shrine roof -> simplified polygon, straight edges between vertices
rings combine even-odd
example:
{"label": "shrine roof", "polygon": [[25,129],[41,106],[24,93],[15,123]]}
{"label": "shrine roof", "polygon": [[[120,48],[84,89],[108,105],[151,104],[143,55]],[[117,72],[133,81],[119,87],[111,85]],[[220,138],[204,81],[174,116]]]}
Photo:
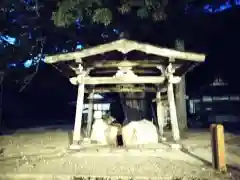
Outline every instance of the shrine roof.
{"label": "shrine roof", "polygon": [[138,75],[151,76],[158,76],[162,74],[159,69],[159,65],[165,67],[171,62],[176,70],[175,75],[181,76],[185,73],[189,71],[194,65],[205,61],[205,55],[198,53],[185,52],[156,46],[148,44],[125,39],[115,41],[97,46],[84,49],[79,51],[54,55],[46,56],[45,62],[53,65],[68,77],[72,77],[78,75],[78,65],[80,62],[85,69],[91,69],[90,76],[113,76],[117,71],[119,67],[132,67],[133,71]]}
{"label": "shrine roof", "polygon": [[56,62],[75,60],[78,62],[80,61],[84,61],[84,58],[97,55],[102,54],[113,51],[118,51],[122,53],[122,54],[126,54],[132,51],[139,51],[144,53],[158,56],[162,57],[171,58],[188,61],[203,62],[205,59],[205,55],[203,54],[198,53],[184,52],[166,48],[156,46],[144,43],[142,43],[135,41],[124,39],[120,39],[122,40],[119,40],[89,48],[78,51],[49,56],[46,57],[46,63],[58,63]]}

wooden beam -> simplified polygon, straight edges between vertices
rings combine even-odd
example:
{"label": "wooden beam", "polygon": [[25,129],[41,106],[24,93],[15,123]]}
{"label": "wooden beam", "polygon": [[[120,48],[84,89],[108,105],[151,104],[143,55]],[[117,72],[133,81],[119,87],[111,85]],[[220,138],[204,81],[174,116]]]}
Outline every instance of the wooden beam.
{"label": "wooden beam", "polygon": [[98,62],[93,65],[95,67],[99,68],[103,68],[120,67],[134,67],[138,66],[145,67],[156,67],[162,65],[163,61],[164,60],[158,59],[160,60],[121,60],[113,60],[109,59],[111,60],[100,60],[104,62],[105,63]]}
{"label": "wooden beam", "polygon": [[47,56],[45,60],[46,63],[55,63],[57,62],[71,60],[80,59],[91,56],[113,51],[116,50],[123,53],[123,54],[127,54],[129,52],[134,50],[143,52],[149,54],[153,54],[159,56],[168,57],[168,58],[172,57],[178,59],[191,61],[202,62],[205,60],[205,55],[196,53],[184,52],[174,50],[166,48],[159,47],[143,43],[139,43],[134,41],[123,39],[119,40],[94,47],[85,49],[80,51],[62,54],[50,56]]}
{"label": "wooden beam", "polygon": [[[141,60],[136,60],[138,61],[131,62],[127,60],[120,61],[115,60],[111,60],[107,61],[103,60],[106,61],[102,63],[98,63],[91,66],[91,70],[95,70],[94,69],[97,71],[98,70],[94,68],[106,68],[106,71],[105,69],[103,73],[101,72],[96,72],[95,74],[103,74],[106,72],[113,71],[110,69],[111,70],[107,69],[108,68],[127,67],[134,67],[139,65],[142,68],[156,68],[162,73],[160,74],[164,74],[164,73],[166,66],[159,62],[160,63],[156,63],[157,60],[144,60],[141,62]],[[80,68],[71,66],[71,65],[66,64],[64,65],[73,71],[74,72],[75,70],[75,74],[79,74],[79,69]],[[136,69],[138,70],[134,70],[134,72],[139,73],[151,73],[155,71],[151,70],[148,70]],[[173,69],[177,69],[182,65],[178,64],[172,64],[173,68]],[[62,73],[61,69],[56,66],[53,64],[54,68],[55,67]],[[155,61],[154,62],[154,63],[151,62]],[[143,64],[140,63],[142,63],[143,61]],[[129,62],[126,62],[127,61]]]}
{"label": "wooden beam", "polygon": [[[106,68],[106,70],[104,70],[104,72],[113,71],[108,69],[109,68],[115,68],[130,67],[134,67],[138,66],[142,68],[155,68],[159,70],[163,75],[164,66],[161,61],[162,60],[132,60],[134,61],[124,60],[121,61],[117,60],[103,60],[100,62],[90,64],[88,66],[84,65],[86,69],[87,67],[91,67],[92,71],[93,70],[96,68]],[[68,68],[75,72],[75,74],[79,74],[79,70],[77,66],[75,67],[71,65],[65,64],[65,66],[70,67]],[[135,72],[139,73],[150,72],[148,71],[155,72],[152,70],[143,70],[137,69],[139,70],[135,70]],[[175,65],[175,68],[177,68],[180,66],[176,64],[174,64],[173,66]],[[59,68],[57,69],[61,72],[62,72]],[[81,62],[76,62],[79,63]],[[101,71],[100,73],[102,73]]]}
{"label": "wooden beam", "polygon": [[[99,62],[95,64],[96,63],[91,64],[91,66],[89,65],[93,70],[96,68],[102,68],[106,69],[107,72],[112,70],[108,70],[108,68],[113,68],[130,67],[134,67],[138,66],[142,68],[155,68],[159,70],[163,74],[166,67],[167,66],[162,64],[164,63],[160,61],[162,60],[130,60],[132,61],[126,60],[121,61],[117,60],[102,60],[102,61],[100,64]],[[65,64],[65,66],[68,66],[73,72],[74,70],[76,74],[79,74],[79,70],[77,66],[76,67],[70,64]],[[181,67],[181,64],[172,64],[173,69],[177,69]],[[141,70],[139,68],[136,72],[136,69],[135,72],[139,73],[147,71],[153,71],[151,70]],[[58,67],[57,69],[61,72],[62,72]],[[83,66],[87,67],[86,65]],[[80,63],[79,61],[78,63]],[[55,65],[54,67],[56,67]]]}
{"label": "wooden beam", "polygon": [[[73,84],[83,83],[87,85],[92,85],[111,84],[161,84],[165,81],[165,77],[163,76],[151,76],[147,77],[139,76],[134,76],[128,77],[130,76],[116,77],[93,77],[87,76],[83,78],[81,76],[77,76],[77,77],[70,78],[70,82]],[[85,82],[82,82],[83,81]]]}
{"label": "wooden beam", "polygon": [[[160,69],[159,71],[150,70],[148,69],[137,69],[132,71],[134,71],[134,73],[147,74],[158,74],[160,73]],[[96,69],[94,73],[95,75],[99,75],[103,76],[105,74],[111,73],[115,73],[118,71],[113,69],[112,70],[110,69],[102,70],[98,70]]]}
{"label": "wooden beam", "polygon": [[[104,93],[119,92],[144,92],[142,91],[149,92],[156,92],[156,88],[152,87],[126,87],[122,86],[124,87],[109,87],[99,88],[95,87],[94,89],[95,93]],[[86,88],[85,91],[86,93],[90,93],[92,91],[91,88]]]}

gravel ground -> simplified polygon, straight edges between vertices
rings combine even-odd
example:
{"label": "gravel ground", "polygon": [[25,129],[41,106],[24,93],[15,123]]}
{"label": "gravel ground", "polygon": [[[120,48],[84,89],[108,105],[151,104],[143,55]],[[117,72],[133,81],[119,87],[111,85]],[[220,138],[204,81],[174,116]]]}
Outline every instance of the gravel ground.
{"label": "gravel ground", "polygon": [[164,179],[184,178],[188,179],[192,178],[211,179],[227,179],[226,177],[216,173],[206,166],[193,164],[182,161],[176,160],[170,160],[158,157],[118,156],[106,156],[102,157],[98,156],[92,157],[79,157],[73,156],[68,154],[68,155],[58,155],[53,155],[48,158],[41,157],[41,160],[38,156],[32,157],[26,157],[21,159],[18,165],[14,165],[14,163],[9,162],[9,164],[2,168],[1,172],[11,174],[53,174],[74,175],[77,177],[87,177],[93,175],[99,177],[131,177],[136,179],[155,178],[160,177]]}
{"label": "gravel ground", "polygon": [[240,160],[239,149],[240,139],[230,134],[226,134],[227,150],[228,154],[226,160],[231,167],[229,170],[230,174],[223,175],[215,172],[208,166],[204,163],[211,161],[211,157],[209,139],[208,133],[193,133],[189,134],[187,139],[183,140],[183,144],[191,153],[200,159],[176,150],[171,150],[165,146],[160,146],[156,149],[152,148],[144,148],[140,151],[135,149],[128,151],[116,149],[112,150],[105,147],[99,148],[87,148],[82,152],[76,152],[67,150],[69,142],[68,132],[60,130],[35,130],[25,132],[23,131],[7,136],[1,136],[0,139],[2,154],[0,151],[0,179],[6,180],[19,179],[29,180],[38,179],[65,179],[82,179],[79,177],[85,177],[85,179],[90,179],[87,177],[104,177],[110,179],[150,179],[221,179],[240,179]]}

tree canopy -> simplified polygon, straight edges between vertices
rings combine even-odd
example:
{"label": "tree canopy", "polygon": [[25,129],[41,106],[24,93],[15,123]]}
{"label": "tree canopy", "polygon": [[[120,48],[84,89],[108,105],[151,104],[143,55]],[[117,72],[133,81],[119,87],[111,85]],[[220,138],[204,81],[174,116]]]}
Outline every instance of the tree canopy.
{"label": "tree canopy", "polygon": [[[159,29],[155,29],[155,25],[162,26],[166,26],[171,19],[174,19],[173,24],[181,22],[181,15],[188,13],[187,16],[192,16],[194,13],[207,11],[211,13],[226,9],[231,6],[235,6],[240,4],[237,0],[227,1],[222,5],[222,1],[217,0],[207,1],[188,0],[180,1],[158,0],[120,0],[116,1],[110,0],[64,0],[60,1],[56,0],[2,0],[0,3],[0,48],[1,60],[0,64],[1,72],[9,64],[13,65],[17,63],[22,64],[22,67],[32,67],[31,65],[38,65],[43,58],[44,54],[50,54],[62,52],[73,51],[76,47],[89,46],[109,40],[118,38],[121,31],[131,31],[133,35],[143,38],[145,34],[150,35],[154,31],[160,33]],[[170,31],[167,28],[165,30]]]}
{"label": "tree canopy", "polygon": [[124,16],[126,15],[135,16],[142,19],[146,19],[155,21],[161,21],[166,20],[169,15],[183,13],[188,11],[195,12],[203,11],[211,13],[217,13],[232,7],[235,7],[240,4],[239,0],[228,0],[224,1],[214,0],[209,1],[205,0],[200,1],[196,0],[171,1],[169,0],[119,0],[115,1],[111,0],[64,0],[59,2],[56,10],[53,14],[53,18],[54,22],[57,26],[67,26],[71,24],[77,20],[81,21],[104,24],[106,26],[119,20],[119,16]]}
{"label": "tree canopy", "polygon": [[60,26],[64,26],[68,25],[77,20],[86,20],[90,21],[94,23],[100,23],[106,25],[113,23],[117,18],[118,20],[119,15],[124,15],[131,14],[131,16],[137,16],[141,18],[149,18],[149,15],[153,20],[157,21],[166,19],[166,7],[168,3],[168,0],[121,0],[117,1],[107,0],[65,0],[58,3],[58,7],[57,11],[53,13],[53,17],[55,24]]}
{"label": "tree canopy", "polygon": [[[134,26],[144,31],[149,28],[148,26],[153,23],[158,24],[162,21],[171,19],[174,15],[181,21],[179,14],[201,10],[212,12],[216,12],[232,6],[239,5],[237,0],[228,1],[224,4],[218,0],[207,1],[187,0],[177,2],[166,0],[120,0],[116,1],[110,0],[61,0],[63,1],[53,0],[49,1],[45,0],[2,0],[0,3],[0,53],[4,54],[5,61],[14,61],[30,59],[37,56],[41,51],[42,43],[44,46],[43,53],[52,53],[70,50],[75,48],[77,44],[90,42],[91,36],[98,40],[106,38],[117,38],[116,34],[118,34],[122,31],[131,29]],[[8,42],[12,37],[12,43]],[[166,24],[160,24],[164,26]]]}

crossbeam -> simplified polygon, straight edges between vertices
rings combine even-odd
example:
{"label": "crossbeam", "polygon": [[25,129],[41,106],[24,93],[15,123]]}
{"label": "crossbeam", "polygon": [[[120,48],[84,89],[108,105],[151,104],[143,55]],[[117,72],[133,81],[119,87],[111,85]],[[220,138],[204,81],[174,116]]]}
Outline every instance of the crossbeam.
{"label": "crossbeam", "polygon": [[[134,70],[134,73],[149,74],[155,74],[155,76],[157,72],[158,73],[157,71],[145,69],[138,69]],[[93,73],[96,75],[101,75],[111,73],[116,73],[116,70],[112,69],[114,70],[108,69],[106,70],[97,70]]]}
{"label": "crossbeam", "polygon": [[[156,92],[156,88],[152,87],[108,87],[100,88],[94,87],[95,94],[96,93],[106,93],[121,92],[144,92],[142,91],[149,92]],[[88,93],[89,93],[93,90],[90,88],[85,88],[85,92]]]}
{"label": "crossbeam", "polygon": [[[145,67],[155,67],[159,66],[163,64],[164,60],[160,59],[156,60],[118,60],[110,59],[106,60],[104,59],[99,62],[93,63],[91,65],[98,68],[103,68],[120,67],[134,67],[138,66]],[[82,61],[77,60],[75,61],[80,63]]]}
{"label": "crossbeam", "polygon": [[111,77],[92,77],[88,76],[84,77],[78,76],[76,77],[70,78],[70,82],[73,84],[83,83],[87,85],[94,85],[113,84],[162,84],[165,80],[166,78],[163,76],[150,76],[152,77],[135,76],[127,77],[129,76],[115,77],[117,76]]}

